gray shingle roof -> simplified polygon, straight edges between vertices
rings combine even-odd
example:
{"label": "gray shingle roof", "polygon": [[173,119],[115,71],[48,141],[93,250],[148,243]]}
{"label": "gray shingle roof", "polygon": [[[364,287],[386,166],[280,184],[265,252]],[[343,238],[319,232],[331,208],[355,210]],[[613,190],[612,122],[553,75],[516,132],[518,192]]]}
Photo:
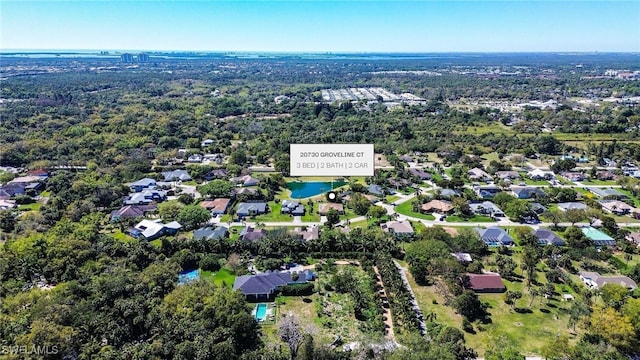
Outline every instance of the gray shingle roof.
{"label": "gray shingle roof", "polygon": [[291,282],[291,274],[288,272],[279,273],[278,271],[273,273],[266,273],[254,275],[244,275],[236,278],[233,286],[233,290],[240,290],[245,295],[269,295],[273,293],[281,286],[283,286]]}

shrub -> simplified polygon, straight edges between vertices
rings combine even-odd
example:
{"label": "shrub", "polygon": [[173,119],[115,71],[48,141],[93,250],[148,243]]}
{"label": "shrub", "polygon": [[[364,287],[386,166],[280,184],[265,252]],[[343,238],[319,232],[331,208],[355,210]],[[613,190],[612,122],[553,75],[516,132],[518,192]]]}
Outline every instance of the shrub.
{"label": "shrub", "polygon": [[212,271],[214,272],[220,270],[221,266],[220,265],[219,260],[216,256],[209,254],[210,255],[206,255],[200,260],[199,265],[202,270],[208,271]]}
{"label": "shrub", "polygon": [[301,283],[299,284],[292,284],[284,286],[281,290],[281,293],[286,296],[291,296],[312,295],[314,288],[314,283]]}

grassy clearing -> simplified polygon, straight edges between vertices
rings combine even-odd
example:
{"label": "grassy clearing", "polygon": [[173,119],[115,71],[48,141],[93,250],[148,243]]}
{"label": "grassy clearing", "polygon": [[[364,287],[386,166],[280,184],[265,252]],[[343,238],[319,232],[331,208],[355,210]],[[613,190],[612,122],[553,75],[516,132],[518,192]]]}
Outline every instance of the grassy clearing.
{"label": "grassy clearing", "polygon": [[[341,294],[334,291],[328,292],[324,291],[324,286],[329,280],[332,274],[320,270],[317,287],[321,291],[305,297],[280,296],[275,300],[279,304],[278,313],[283,315],[291,313],[295,313],[304,325],[311,325],[318,331],[314,337],[318,343],[331,343],[337,336],[341,336],[345,343],[361,341],[374,337],[378,334],[366,334],[360,329],[361,322],[354,317],[354,302],[349,294]],[[369,278],[360,267],[352,267],[358,276]],[[339,267],[350,265],[339,265]]]}
{"label": "grassy clearing", "polygon": [[397,195],[387,195],[386,198],[387,203],[391,203],[395,202],[395,201],[400,199],[401,197]]}
{"label": "grassy clearing", "polygon": [[221,285],[221,286],[225,285],[229,288],[232,288],[236,277],[236,275],[231,272],[231,270],[223,268],[216,272],[206,271],[201,271],[201,278],[208,279],[212,281],[217,285]]}
{"label": "grassy clearing", "polygon": [[304,222],[318,222],[321,220],[321,216],[318,213],[318,203],[312,201],[311,205],[305,205],[306,210],[305,215],[300,218]]}
{"label": "grassy clearing", "polygon": [[135,240],[134,238],[126,234],[119,230],[118,230],[111,236],[115,239],[122,242],[127,243]]}
{"label": "grassy clearing", "polygon": [[617,185],[616,181],[610,180],[605,180],[591,179],[589,180],[585,180],[581,182],[582,184],[587,185]]}
{"label": "grassy clearing", "polygon": [[42,205],[42,203],[36,202],[35,203],[27,204],[22,204],[18,206],[18,210],[23,211],[39,211]]}
{"label": "grassy clearing", "polygon": [[434,216],[430,214],[426,214],[418,213],[412,211],[412,201],[407,201],[395,207],[395,211],[400,214],[407,216],[415,217],[420,219],[429,220],[435,220]]}
{"label": "grassy clearing", "polygon": [[[492,322],[488,324],[474,324],[475,334],[465,333],[466,344],[476,350],[479,356],[483,356],[492,335],[504,334],[518,349],[527,354],[540,354],[543,347],[558,335],[569,334],[567,309],[570,303],[536,297],[529,308],[531,298],[526,294],[516,304],[516,308],[529,309],[531,312],[521,310],[517,312],[504,303],[502,294],[479,294],[479,300],[489,305],[488,309]],[[436,314],[436,321],[443,324],[460,328],[462,324],[462,317],[456,313],[453,308],[444,305],[444,298],[437,293],[434,286],[418,286],[410,275],[406,274],[416,295],[418,303],[425,314],[432,312]],[[523,291],[523,284],[504,281],[509,290]]]}

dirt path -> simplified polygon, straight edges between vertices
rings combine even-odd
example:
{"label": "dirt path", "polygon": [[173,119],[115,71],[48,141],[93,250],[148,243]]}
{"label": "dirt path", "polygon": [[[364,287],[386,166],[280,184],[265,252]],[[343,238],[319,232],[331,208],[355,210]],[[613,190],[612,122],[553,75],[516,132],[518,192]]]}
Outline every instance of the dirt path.
{"label": "dirt path", "polygon": [[[389,307],[383,307],[384,313],[385,322],[385,327],[388,331],[385,334],[385,338],[394,342],[395,344],[395,336],[394,332],[392,315]],[[378,279],[377,283],[382,289],[381,295],[388,300],[389,299],[387,295],[378,270],[377,266],[373,266],[373,269]]]}

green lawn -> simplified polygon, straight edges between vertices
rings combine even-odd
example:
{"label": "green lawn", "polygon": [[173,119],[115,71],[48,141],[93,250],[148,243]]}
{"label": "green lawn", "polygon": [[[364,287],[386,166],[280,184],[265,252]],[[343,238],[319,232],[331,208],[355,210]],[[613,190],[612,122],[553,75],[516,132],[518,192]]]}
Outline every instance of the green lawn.
{"label": "green lawn", "polygon": [[640,199],[636,198],[638,197],[633,196],[631,192],[627,190],[619,188],[616,188],[616,190],[628,196],[634,203],[636,207],[640,207]]}
{"label": "green lawn", "polygon": [[42,204],[38,202],[33,202],[35,203],[27,204],[22,204],[18,206],[18,210],[23,211],[39,211],[40,207],[41,209]]}
{"label": "green lawn", "polygon": [[387,203],[393,203],[395,201],[400,199],[401,197],[397,195],[387,195],[386,198]]}
{"label": "green lawn", "polygon": [[127,243],[128,242],[134,241],[134,238],[126,234],[119,230],[117,230],[113,235],[112,234],[113,238],[119,241]]}
{"label": "green lawn", "polygon": [[612,180],[604,180],[592,179],[590,180],[585,180],[581,182],[582,184],[587,185],[617,185],[617,182]]}
{"label": "green lawn", "polygon": [[269,222],[289,222],[293,221],[293,217],[287,214],[281,214],[280,211],[282,206],[281,203],[276,203],[272,201],[268,203],[269,209],[269,213],[260,215],[250,218],[250,221]]}
{"label": "green lawn", "polygon": [[304,222],[319,222],[321,218],[317,211],[318,211],[318,203],[312,202],[310,206],[305,203],[304,202],[306,210],[305,215],[300,218]]}
{"label": "green lawn", "polygon": [[229,269],[223,268],[218,271],[214,273],[210,271],[201,271],[201,278],[212,280],[215,284],[220,285],[226,284],[227,287],[232,288],[236,277],[236,275],[232,273]]}
{"label": "green lawn", "polygon": [[487,222],[487,223],[491,222],[495,222],[496,221],[491,218],[486,216],[475,215],[469,218],[464,218],[459,216],[453,215],[451,215],[446,217],[445,221],[448,222]]}
{"label": "green lawn", "polygon": [[403,215],[410,216],[426,220],[435,220],[434,216],[430,214],[426,214],[418,213],[412,211],[412,201],[407,201],[395,207],[395,211]]}
{"label": "green lawn", "polygon": [[425,229],[426,231],[426,226],[422,223],[417,221],[410,221],[414,230],[416,234],[421,234]]}

